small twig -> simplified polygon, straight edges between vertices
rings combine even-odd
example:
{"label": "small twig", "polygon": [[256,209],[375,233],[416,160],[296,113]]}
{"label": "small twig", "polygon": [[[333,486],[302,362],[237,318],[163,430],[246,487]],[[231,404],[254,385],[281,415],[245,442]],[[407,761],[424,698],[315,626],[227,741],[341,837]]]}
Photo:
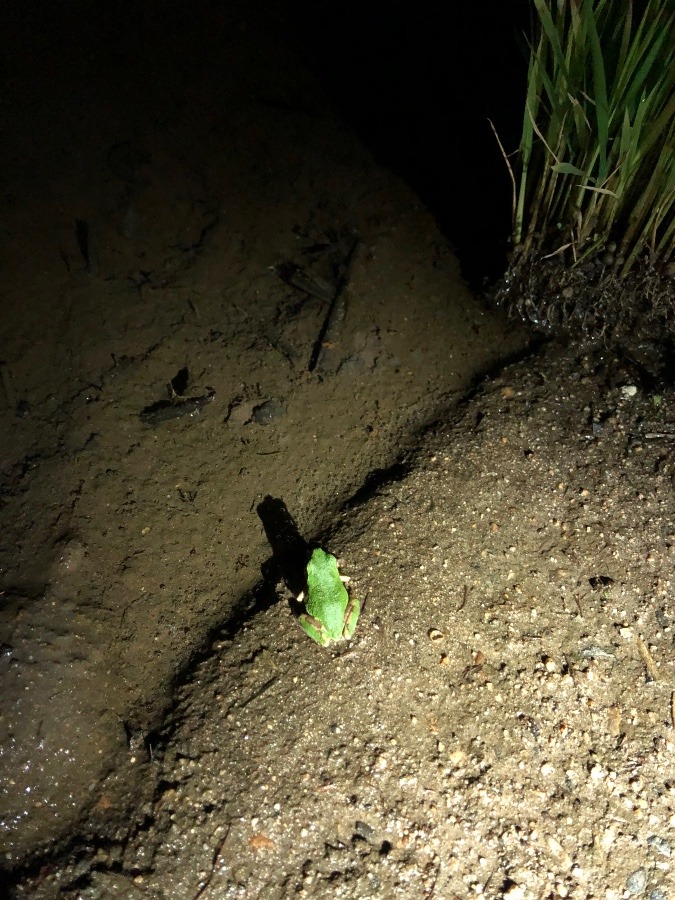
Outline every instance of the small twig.
{"label": "small twig", "polygon": [[655,682],[658,678],[658,671],[654,661],[646,645],[640,636],[636,636],[635,640],[639,652],[647,671],[647,682]]}
{"label": "small twig", "polygon": [[456,611],[457,612],[462,610],[466,604],[468,596],[468,587],[465,583],[463,590],[463,597],[461,602]]}
{"label": "small twig", "polygon": [[675,439],[675,431],[652,431],[641,434],[641,437],[647,440],[665,439],[669,439],[671,440]]}
{"label": "small twig", "polygon": [[497,141],[504,160],[508,170],[512,185],[512,212],[515,220],[517,205],[517,186],[514,172],[497,131],[492,121],[488,117],[488,121]]}
{"label": "small twig", "polygon": [[14,413],[17,407],[16,396],[12,386],[10,374],[8,366],[4,361],[0,361],[0,382],[4,391],[7,408]]}
{"label": "small twig", "polygon": [[312,372],[317,368],[321,368],[325,358],[325,352],[333,344],[345,315],[346,303],[343,292],[349,280],[351,265],[359,242],[358,238],[354,237],[341,266],[341,272],[335,295],[330,304],[311,355],[308,365],[308,371]]}
{"label": "small twig", "polygon": [[278,676],[274,675],[260,687],[256,690],[247,698],[240,703],[239,708],[242,709],[249,705],[252,702],[257,699],[273,685],[278,678]]}
{"label": "small twig", "polygon": [[217,846],[214,852],[210,871],[206,879],[192,899],[197,900],[202,896],[209,886],[213,878],[216,871],[216,867],[226,841],[229,835],[231,825],[228,825],[224,836]]}
{"label": "small twig", "polygon": [[573,593],[573,598],[578,608],[580,616],[583,618],[584,614],[580,599],[579,598],[576,593],[574,595]]}

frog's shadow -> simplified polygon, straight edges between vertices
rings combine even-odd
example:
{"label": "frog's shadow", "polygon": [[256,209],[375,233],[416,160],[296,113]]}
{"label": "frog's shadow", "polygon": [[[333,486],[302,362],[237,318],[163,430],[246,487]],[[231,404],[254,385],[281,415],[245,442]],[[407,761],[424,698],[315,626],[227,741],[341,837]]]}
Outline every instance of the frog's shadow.
{"label": "frog's shadow", "polygon": [[[258,506],[257,510],[272,550],[272,556],[261,565],[263,582],[256,592],[256,609],[268,608],[280,600],[276,587],[282,579],[288,591],[287,601],[291,612],[297,617],[304,609],[304,603],[297,598],[307,590],[307,566],[313,551],[320,544],[307,542],[301,535],[295,521],[283,500],[267,495]],[[365,603],[361,602],[361,613]]]}
{"label": "frog's shadow", "polygon": [[257,510],[272,550],[272,557],[263,563],[261,570],[265,582],[271,589],[281,578],[294,599],[306,588],[306,566],[311,554],[311,548],[307,541],[302,537],[294,520],[283,500],[267,495],[258,506]]}

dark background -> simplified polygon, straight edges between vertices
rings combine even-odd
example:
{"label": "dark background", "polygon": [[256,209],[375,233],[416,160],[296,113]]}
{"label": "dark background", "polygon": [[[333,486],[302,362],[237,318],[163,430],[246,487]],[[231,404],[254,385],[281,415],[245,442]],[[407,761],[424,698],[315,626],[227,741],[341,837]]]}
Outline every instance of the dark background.
{"label": "dark background", "polygon": [[[353,0],[341,3],[304,0],[248,0],[178,2],[171,0],[130,3],[125,0],[93,4],[75,0],[58,3],[12,1],[3,5],[4,22],[20,21],[35,31],[34,53],[43,41],[63,41],[65,53],[74,33],[78,42],[91,42],[92,48],[107,45],[114,60],[116,41],[127,32],[147,36],[150,44],[163,34],[195,30],[195,22],[205,18],[211,40],[203,55],[195,44],[186,43],[184,58],[178,61],[167,55],[166,65],[209,67],[209,55],[217,44],[218,10],[239,13],[248,31],[270,27],[310,67],[343,115],[381,162],[405,179],[428,206],[459,253],[465,277],[476,287],[499,277],[505,268],[511,212],[511,184],[488,119],[493,122],[509,154],[517,148],[525,87],[527,40],[531,27],[530,0],[452,3],[436,0],[374,2]],[[11,90],[11,71],[0,55],[0,83],[3,91]],[[4,123],[5,139],[11,136],[11,123]]]}
{"label": "dark background", "polygon": [[457,3],[429,0],[418,2],[352,2],[338,4],[292,3],[289,36],[298,52],[322,81],[336,105],[380,161],[406,180],[431,210],[460,255],[464,274],[475,287],[499,277],[505,269],[511,218],[511,182],[488,119],[492,121],[508,153],[517,149],[522,119],[527,67],[527,44],[532,26],[529,0]]}

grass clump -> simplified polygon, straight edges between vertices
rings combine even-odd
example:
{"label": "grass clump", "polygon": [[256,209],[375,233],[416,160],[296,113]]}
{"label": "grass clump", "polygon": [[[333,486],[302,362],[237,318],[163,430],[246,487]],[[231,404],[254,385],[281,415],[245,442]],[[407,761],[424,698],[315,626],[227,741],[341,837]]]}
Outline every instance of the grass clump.
{"label": "grass clump", "polygon": [[518,154],[510,159],[502,148],[513,186],[512,254],[508,271],[495,293],[496,300],[543,329],[560,328],[593,338],[600,336],[629,346],[636,357],[649,345],[645,364],[653,369],[663,368],[664,348],[675,349],[675,6],[671,0],[532,0],[537,19],[531,44],[522,132]]}
{"label": "grass clump", "polygon": [[663,0],[621,0],[532,0],[538,16],[538,38],[531,44],[524,118],[516,171],[510,168],[513,181],[513,241],[515,253],[525,257],[563,254],[574,266],[610,247],[622,277],[647,253],[651,266],[662,269],[675,258],[675,7]]}

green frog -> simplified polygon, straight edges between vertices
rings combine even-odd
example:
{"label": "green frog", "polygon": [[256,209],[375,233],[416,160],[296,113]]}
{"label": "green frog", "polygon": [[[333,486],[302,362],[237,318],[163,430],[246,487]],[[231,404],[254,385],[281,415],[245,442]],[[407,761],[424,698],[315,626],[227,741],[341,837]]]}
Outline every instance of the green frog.
{"label": "green frog", "polygon": [[315,548],[306,566],[307,590],[298,596],[298,601],[304,605],[304,611],[298,615],[299,624],[313,640],[325,647],[331,643],[350,638],[354,632],[360,613],[360,601],[350,596],[345,584],[348,578],[339,574],[337,558],[320,548]]}

